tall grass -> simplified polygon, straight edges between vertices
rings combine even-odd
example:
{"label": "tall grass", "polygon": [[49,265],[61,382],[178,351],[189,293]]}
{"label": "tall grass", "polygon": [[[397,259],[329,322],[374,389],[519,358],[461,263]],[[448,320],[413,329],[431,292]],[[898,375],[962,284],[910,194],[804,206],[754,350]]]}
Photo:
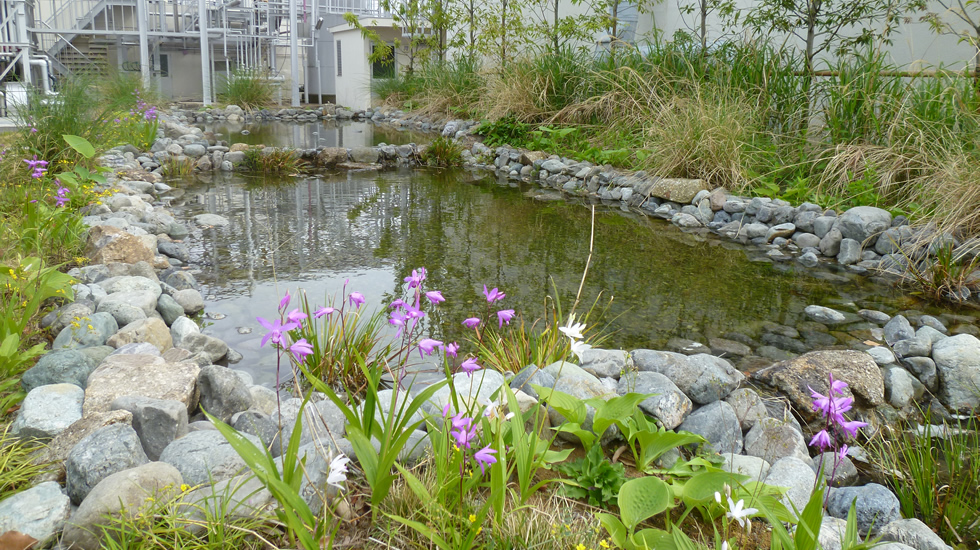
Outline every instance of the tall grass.
{"label": "tall grass", "polygon": [[82,137],[93,143],[102,143],[104,138],[110,135],[111,107],[102,103],[90,81],[79,78],[66,80],[56,97],[49,97],[39,93],[29,93],[26,103],[16,113],[20,130],[19,142],[40,159],[47,160],[52,166],[58,161],[81,162],[86,160],[74,150],[66,146],[63,136],[67,134]]}
{"label": "tall grass", "polygon": [[111,70],[105,75],[101,76],[95,85],[97,95],[110,110],[127,111],[136,104],[137,96],[147,103],[154,105],[162,103],[163,99],[155,88],[144,86],[140,73]]}
{"label": "tall grass", "polygon": [[272,103],[274,95],[274,88],[266,73],[261,71],[245,69],[237,69],[229,76],[222,79],[219,83],[218,97],[220,101],[229,104],[237,105],[245,109],[255,109]]}
{"label": "tall grass", "polygon": [[35,464],[35,453],[43,446],[34,442],[21,440],[10,433],[10,426],[9,424],[0,431],[0,447],[3,451],[0,455],[0,501],[18,492],[30,487],[34,478],[50,469],[49,464]]}

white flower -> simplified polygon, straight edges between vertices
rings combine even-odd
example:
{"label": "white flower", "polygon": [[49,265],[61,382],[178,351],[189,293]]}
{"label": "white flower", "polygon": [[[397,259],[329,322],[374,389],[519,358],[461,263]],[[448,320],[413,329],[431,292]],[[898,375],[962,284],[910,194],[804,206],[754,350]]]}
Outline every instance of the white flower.
{"label": "white flower", "polygon": [[504,421],[512,419],[515,415],[515,413],[514,412],[510,412],[504,416]]}
{"label": "white flower", "polygon": [[583,323],[574,323],[574,315],[570,315],[566,326],[562,327],[559,327],[559,330],[568,337],[573,340],[573,342],[584,337],[582,333],[587,326]]}
{"label": "white flower", "polygon": [[714,497],[716,501],[718,504],[722,504],[721,493],[716,491],[714,494]]}
{"label": "white flower", "polygon": [[573,341],[571,345],[571,350],[579,359],[581,362],[583,354],[587,351],[592,348],[592,346],[581,341]]}
{"label": "white flower", "polygon": [[723,541],[721,548],[721,550],[729,550],[729,546],[727,541]]}
{"label": "white flower", "polygon": [[342,489],[341,483],[346,482],[347,469],[347,465],[350,461],[350,459],[341,453],[332,460],[329,466],[329,471],[327,479],[327,484]]}
{"label": "white flower", "polygon": [[737,521],[741,527],[746,528],[746,518],[759,511],[754,508],[747,508],[743,509],[744,501],[742,498],[736,503],[732,501],[731,497],[728,497],[728,502],[730,511],[725,513],[728,517]]}
{"label": "white flower", "polygon": [[498,404],[494,401],[490,401],[486,406],[484,413],[484,417],[492,418],[497,415]]}

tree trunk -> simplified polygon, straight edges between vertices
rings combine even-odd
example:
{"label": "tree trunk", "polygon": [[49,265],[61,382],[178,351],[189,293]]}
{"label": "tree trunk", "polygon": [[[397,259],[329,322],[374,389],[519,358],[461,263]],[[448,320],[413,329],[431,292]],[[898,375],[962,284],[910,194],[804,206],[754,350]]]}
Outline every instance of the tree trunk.
{"label": "tree trunk", "polygon": [[704,56],[706,49],[706,23],[708,12],[707,0],[701,0],[700,5],[700,28],[701,50],[701,55]]}
{"label": "tree trunk", "polygon": [[506,45],[507,31],[506,27],[507,19],[507,12],[508,0],[502,0],[501,13],[501,68],[506,67]]}

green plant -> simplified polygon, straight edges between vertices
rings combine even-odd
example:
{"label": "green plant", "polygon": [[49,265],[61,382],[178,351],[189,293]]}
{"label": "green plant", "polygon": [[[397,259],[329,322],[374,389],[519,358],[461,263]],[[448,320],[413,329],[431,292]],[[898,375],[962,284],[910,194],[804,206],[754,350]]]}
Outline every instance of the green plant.
{"label": "green plant", "polygon": [[64,159],[74,164],[86,160],[74,149],[64,147],[63,135],[78,135],[92,143],[103,143],[112,133],[112,108],[98,101],[89,82],[83,79],[73,78],[65,81],[56,98],[50,99],[39,93],[29,93],[26,103],[16,111],[20,133],[19,141],[32,153],[54,165]]}
{"label": "green plant", "polygon": [[568,497],[586,500],[590,505],[597,506],[616,505],[618,496],[626,480],[624,466],[620,463],[613,464],[606,458],[600,445],[595,445],[588,449],[584,456],[573,461],[557,464],[555,469],[567,477],[562,480],[562,490]]}
{"label": "green plant", "polygon": [[244,158],[241,166],[248,171],[267,173],[291,174],[297,171],[299,167],[299,156],[297,151],[291,149],[277,148],[264,148],[252,147],[244,151]]}
{"label": "green plant", "polygon": [[219,83],[219,89],[218,96],[219,100],[228,104],[238,105],[245,109],[254,109],[272,103],[274,92],[273,85],[268,75],[262,71],[247,69],[237,69],[229,76],[222,79]]}
{"label": "green plant", "polygon": [[99,78],[96,84],[96,92],[102,103],[114,111],[127,111],[134,107],[139,99],[150,104],[157,104],[162,103],[163,99],[156,89],[145,87],[141,75],[137,72],[130,72],[111,70]]}
{"label": "green plant", "polygon": [[170,156],[163,160],[161,168],[164,175],[168,177],[184,177],[193,173],[194,167],[194,162],[187,158],[181,158]]}
{"label": "green plant", "polygon": [[0,447],[3,451],[0,455],[0,502],[10,496],[30,487],[34,479],[50,469],[50,464],[36,462],[37,452],[45,446],[35,441],[22,440],[11,433],[11,426],[9,422],[0,433]]}
{"label": "green plant", "polygon": [[474,133],[484,137],[484,142],[487,146],[492,147],[503,145],[508,145],[516,147],[522,147],[527,141],[531,129],[530,125],[519,121],[512,117],[506,117],[493,121],[482,121]]}
{"label": "green plant", "polygon": [[454,167],[462,165],[462,156],[463,146],[453,138],[439,136],[428,145],[423,156],[426,163],[431,166],[448,167]]}

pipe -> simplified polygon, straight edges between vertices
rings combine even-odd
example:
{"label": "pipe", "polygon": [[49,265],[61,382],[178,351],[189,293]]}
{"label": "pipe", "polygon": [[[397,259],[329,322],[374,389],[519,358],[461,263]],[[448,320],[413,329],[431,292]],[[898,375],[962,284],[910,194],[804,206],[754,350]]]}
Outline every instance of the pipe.
{"label": "pipe", "polygon": [[49,78],[49,60],[42,58],[33,58],[29,60],[29,65],[40,67],[41,69],[41,77],[43,89],[45,95],[51,95],[55,93],[51,90]]}

